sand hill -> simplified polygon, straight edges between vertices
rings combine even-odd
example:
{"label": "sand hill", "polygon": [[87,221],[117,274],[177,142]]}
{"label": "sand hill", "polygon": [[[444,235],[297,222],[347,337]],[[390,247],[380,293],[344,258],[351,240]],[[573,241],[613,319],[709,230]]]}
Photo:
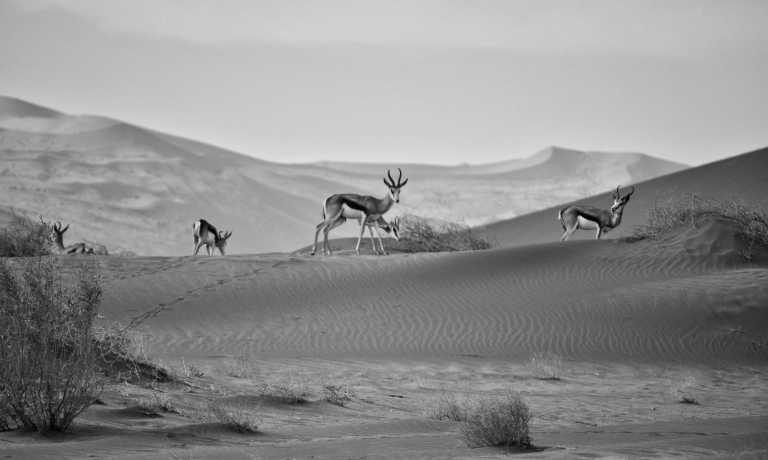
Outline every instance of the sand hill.
{"label": "sand hill", "polygon": [[[70,115],[16,99],[0,96],[0,207],[71,223],[69,240],[84,239],[105,243],[113,253],[126,248],[143,255],[179,255],[191,252],[191,221],[204,216],[221,227],[235,231],[229,250],[238,253],[291,250],[311,242],[313,229],[320,217],[320,200],[331,193],[356,192],[383,195],[382,175],[387,168],[403,167],[410,181],[397,212],[409,212],[442,219],[475,224],[506,218],[603,190],[618,180],[623,183],[635,182],[684,168],[678,164],[639,154],[614,154],[576,151],[553,146],[526,159],[478,166],[455,166],[321,163],[315,164],[282,164],[266,162],[220,148],[103,117]],[[336,231],[341,236],[355,233],[351,225]]]}
{"label": "sand hill", "polygon": [[[636,184],[636,192],[627,206],[620,226],[606,235],[607,239],[631,235],[635,227],[644,223],[651,208],[676,200],[690,200],[692,194],[703,199],[731,200],[768,209],[768,147],[704,165],[641,182]],[[551,207],[529,214],[479,227],[479,231],[495,243],[504,246],[526,245],[558,241],[562,233],[562,228],[556,217],[558,210],[573,202],[608,208],[611,203],[612,190],[607,192]],[[594,237],[592,232],[578,231],[573,238],[589,239]],[[621,186],[629,186],[630,182],[620,182]]]}

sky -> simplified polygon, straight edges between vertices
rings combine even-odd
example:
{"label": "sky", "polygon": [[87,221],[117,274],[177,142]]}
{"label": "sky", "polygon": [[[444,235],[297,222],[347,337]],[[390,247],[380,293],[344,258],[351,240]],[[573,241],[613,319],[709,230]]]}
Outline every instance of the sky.
{"label": "sky", "polygon": [[258,0],[0,0],[0,94],[16,97],[69,113],[104,115],[165,132],[207,142],[267,160],[285,162],[321,161],[410,162],[449,164],[493,162],[528,156],[550,145],[586,150],[641,152],[693,165],[768,146],[768,1],[648,0],[625,1],[391,0],[262,1]]}

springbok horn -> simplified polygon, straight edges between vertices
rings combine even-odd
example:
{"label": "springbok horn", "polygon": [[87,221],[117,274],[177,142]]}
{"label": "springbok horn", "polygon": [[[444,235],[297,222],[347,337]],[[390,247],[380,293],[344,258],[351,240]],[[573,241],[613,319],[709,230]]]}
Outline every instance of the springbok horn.
{"label": "springbok horn", "polygon": [[396,187],[395,182],[393,178],[389,169],[388,168],[387,173],[388,177],[391,185],[389,186],[394,187]]}

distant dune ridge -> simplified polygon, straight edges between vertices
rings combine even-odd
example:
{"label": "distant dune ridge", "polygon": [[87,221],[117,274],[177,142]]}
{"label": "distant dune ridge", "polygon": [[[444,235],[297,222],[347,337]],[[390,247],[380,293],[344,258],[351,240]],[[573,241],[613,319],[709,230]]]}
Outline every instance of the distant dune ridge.
{"label": "distant dune ridge", "polygon": [[[411,179],[392,215],[406,212],[473,225],[511,217],[605,190],[618,183],[627,184],[683,169],[683,165],[636,153],[611,154],[550,147],[528,158],[481,165],[440,166],[413,164],[387,164],[384,158],[363,158],[381,163],[348,163],[280,164],[263,161],[217,147],[98,116],[74,116],[9,97],[0,97],[0,218],[11,209],[71,224],[71,239],[103,242],[113,254],[125,249],[144,255],[179,255],[192,253],[191,223],[202,216],[221,228],[235,231],[229,249],[234,253],[294,250],[312,242],[314,225],[320,221],[322,198],[333,193],[348,192],[382,195],[386,192],[380,180],[387,168],[401,167]],[[333,235],[351,236],[356,230],[349,224],[334,231]]]}

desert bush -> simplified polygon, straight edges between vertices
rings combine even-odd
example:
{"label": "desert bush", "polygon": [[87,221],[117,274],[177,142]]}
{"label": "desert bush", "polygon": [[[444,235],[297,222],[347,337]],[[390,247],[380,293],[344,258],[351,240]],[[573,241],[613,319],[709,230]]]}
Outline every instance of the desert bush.
{"label": "desert bush", "polygon": [[690,374],[681,380],[676,381],[671,384],[670,393],[673,399],[682,404],[700,405],[700,401],[694,396],[694,391],[697,385],[697,381],[695,377]]}
{"label": "desert bush", "polygon": [[412,215],[406,215],[401,218],[400,242],[395,246],[403,252],[437,252],[446,251],[479,250],[491,248],[490,243],[473,232],[469,226],[448,222],[441,222],[431,221],[423,217]]}
{"label": "desert bush", "polygon": [[528,406],[513,392],[500,397],[488,397],[480,400],[467,410],[465,422],[462,427],[462,432],[468,444],[473,447],[488,446],[502,447],[509,449],[514,447],[523,448],[532,448],[532,443],[529,433],[529,424],[531,417]]}
{"label": "desert bush", "polygon": [[248,410],[236,405],[230,404],[224,401],[215,401],[209,407],[210,412],[216,420],[230,430],[240,433],[257,433],[260,419]]}
{"label": "desert bush", "polygon": [[768,247],[768,212],[760,208],[752,207],[733,201],[708,199],[691,195],[686,198],[671,200],[665,203],[657,204],[649,210],[646,224],[637,228],[633,235],[634,239],[656,239],[674,229],[686,226],[696,227],[705,221],[707,217],[720,217],[728,219],[737,224],[738,233],[747,247],[747,258],[756,246]]}
{"label": "desert bush", "polygon": [[346,403],[351,402],[355,394],[353,389],[348,384],[344,384],[342,385],[326,385],[323,389],[325,401],[343,408]]}
{"label": "desert bush", "polygon": [[69,277],[64,274],[55,258],[45,257],[27,260],[13,265],[7,260],[0,261],[0,405],[0,411],[13,426],[41,432],[66,430],[77,416],[95,401],[102,388],[96,365],[98,352],[94,339],[93,324],[102,293],[98,274],[94,264],[84,264]]}
{"label": "desert bush", "polygon": [[12,212],[10,222],[0,233],[0,257],[27,257],[47,255],[51,253],[51,233],[52,229],[50,225],[42,220],[35,221],[27,217]]}

